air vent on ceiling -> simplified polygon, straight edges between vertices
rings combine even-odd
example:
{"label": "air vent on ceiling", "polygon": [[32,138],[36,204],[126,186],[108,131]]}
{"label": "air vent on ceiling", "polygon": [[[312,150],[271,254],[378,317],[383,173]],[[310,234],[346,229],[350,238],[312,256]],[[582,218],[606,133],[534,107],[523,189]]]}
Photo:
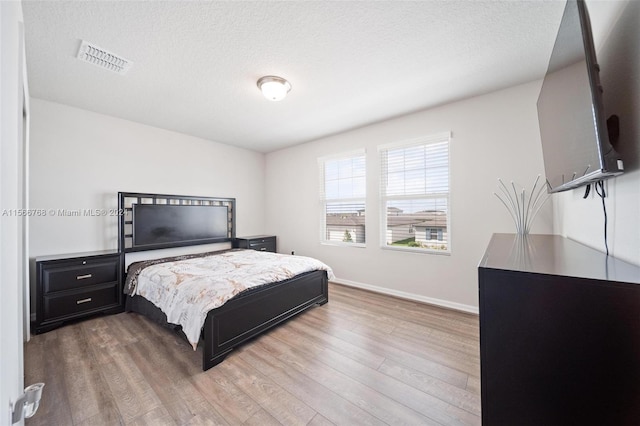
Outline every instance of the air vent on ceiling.
{"label": "air vent on ceiling", "polygon": [[104,49],[83,40],[77,54],[77,58],[81,60],[122,75],[124,75],[133,64],[133,62],[112,53]]}

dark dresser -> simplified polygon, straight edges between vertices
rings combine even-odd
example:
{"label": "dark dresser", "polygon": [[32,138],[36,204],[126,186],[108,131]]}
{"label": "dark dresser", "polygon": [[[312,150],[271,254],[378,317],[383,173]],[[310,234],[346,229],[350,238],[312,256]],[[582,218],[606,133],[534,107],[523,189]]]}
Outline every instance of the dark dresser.
{"label": "dark dresser", "polygon": [[234,239],[232,244],[233,248],[240,248],[251,249],[261,251],[276,252],[276,237],[272,235],[255,235],[257,236],[239,237]]}
{"label": "dark dresser", "polygon": [[121,253],[113,250],[63,255],[37,257],[35,261],[36,277],[36,320],[34,329],[36,334],[48,331],[59,326],[65,322],[100,312],[113,313],[121,311],[123,306]]}
{"label": "dark dresser", "polygon": [[640,267],[616,259],[571,240],[559,236],[543,235],[518,236],[510,234],[495,234],[492,239],[479,266],[479,292],[482,425],[640,425]]}

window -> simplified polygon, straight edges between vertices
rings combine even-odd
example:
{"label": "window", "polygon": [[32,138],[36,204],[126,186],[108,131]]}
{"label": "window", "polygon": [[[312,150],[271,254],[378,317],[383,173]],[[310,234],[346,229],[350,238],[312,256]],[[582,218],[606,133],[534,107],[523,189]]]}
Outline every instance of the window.
{"label": "window", "polygon": [[343,154],[339,156],[319,158],[320,180],[321,224],[321,241],[325,243],[364,246],[365,242],[366,171],[364,149],[359,151]]}
{"label": "window", "polygon": [[427,236],[429,240],[436,241],[442,241],[443,239],[443,232],[442,228],[426,228],[426,236]]}
{"label": "window", "polygon": [[446,253],[450,252],[449,175],[449,147],[450,133],[444,134],[386,145],[379,147],[381,166],[381,213],[382,229],[381,242],[383,247],[403,250]]}

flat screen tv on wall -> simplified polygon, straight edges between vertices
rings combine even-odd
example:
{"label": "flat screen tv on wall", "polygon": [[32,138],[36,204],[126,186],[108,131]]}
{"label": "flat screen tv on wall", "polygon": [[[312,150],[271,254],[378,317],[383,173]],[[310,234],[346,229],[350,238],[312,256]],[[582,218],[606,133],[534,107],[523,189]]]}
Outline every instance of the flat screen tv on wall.
{"label": "flat screen tv on wall", "polygon": [[539,123],[543,152],[545,172],[549,192],[560,192],[618,175],[623,172],[623,163],[610,141],[604,109],[602,90],[599,78],[599,67],[597,63],[589,15],[583,0],[568,0],[566,4],[548,67],[537,103]]}

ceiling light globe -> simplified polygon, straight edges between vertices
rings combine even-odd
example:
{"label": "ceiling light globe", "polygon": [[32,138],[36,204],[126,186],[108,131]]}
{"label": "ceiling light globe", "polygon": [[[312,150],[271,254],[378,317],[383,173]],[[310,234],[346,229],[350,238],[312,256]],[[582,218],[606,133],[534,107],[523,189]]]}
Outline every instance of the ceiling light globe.
{"label": "ceiling light globe", "polygon": [[266,99],[273,101],[279,101],[285,98],[287,94],[291,89],[291,84],[286,80],[282,78],[274,76],[265,76],[258,80],[257,84]]}

